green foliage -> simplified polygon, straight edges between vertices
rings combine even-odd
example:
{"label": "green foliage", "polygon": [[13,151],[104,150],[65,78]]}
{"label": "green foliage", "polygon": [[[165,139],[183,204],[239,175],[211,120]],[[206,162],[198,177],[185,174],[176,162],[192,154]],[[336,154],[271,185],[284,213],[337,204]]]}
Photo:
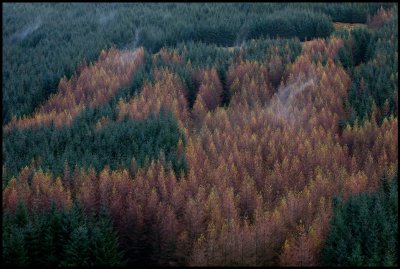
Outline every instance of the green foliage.
{"label": "green foliage", "polygon": [[344,46],[340,49],[337,57],[344,67],[348,69],[352,68],[368,61],[372,55],[370,55],[371,39],[371,34],[369,30],[365,28],[356,28],[349,32],[345,31],[343,32],[340,31],[334,35],[344,39]]}
{"label": "green foliage", "polygon": [[308,10],[300,10],[284,9],[286,10],[281,10],[274,13],[269,16],[259,18],[254,22],[250,22],[244,26],[244,29],[240,31],[247,39],[254,38],[258,38],[262,36],[279,37],[287,38],[296,37],[303,41],[307,39],[309,40],[313,38],[320,37],[324,38],[330,35],[334,28],[333,27],[332,22],[329,17],[323,14],[319,14]]}
{"label": "green foliage", "polygon": [[[118,235],[113,230],[113,228],[110,216],[102,211],[100,214],[87,217],[82,216],[83,221],[73,221],[70,226],[71,232],[68,240],[65,245],[64,259],[60,263],[61,266],[121,266],[125,264],[123,253],[119,251]],[[79,212],[79,208],[75,207],[71,213],[75,216]]]}
{"label": "green foliage", "polygon": [[85,225],[77,227],[77,228],[71,232],[71,237],[66,246],[66,251],[65,255],[66,257],[61,264],[61,266],[89,266],[91,257],[90,256],[90,247],[89,234],[88,227]]}
{"label": "green foliage", "polygon": [[247,39],[265,36],[297,37],[301,39],[316,37],[326,37],[332,29],[329,16],[333,21],[356,22],[365,22],[368,15],[372,15],[381,6],[388,7],[393,4],[361,3],[320,4],[284,3],[217,3],[195,3],[189,4],[161,3],[120,3],[104,4],[82,3],[48,3],[34,4],[4,3],[3,32],[3,122],[7,123],[13,116],[20,117],[28,115],[51,94],[55,92],[60,78],[64,76],[70,77],[81,61],[94,62],[102,49],[114,46],[118,48],[132,48],[136,46],[143,46],[154,53],[164,46],[172,46],[183,41],[199,41],[209,44],[228,46],[238,44]]}
{"label": "green foliage", "polygon": [[21,210],[25,212],[22,205],[15,213],[6,211],[3,223],[3,260],[5,265],[14,265],[70,266],[120,266],[125,264],[123,254],[119,249],[118,236],[114,231],[109,215],[105,214],[86,216],[81,210],[79,206],[75,204],[70,210],[64,211],[60,211],[53,206],[51,212],[37,212],[29,215],[29,221],[21,226],[20,220]]}
{"label": "green foliage", "polygon": [[398,20],[397,11],[394,9],[392,18],[381,28],[371,34],[367,29],[357,29],[352,31],[345,41],[344,47],[339,50],[338,58],[342,64],[352,75],[352,83],[349,92],[348,99],[351,111],[351,117],[346,119],[347,123],[354,124],[355,120],[359,120],[369,119],[371,115],[373,102],[382,111],[386,102],[388,102],[387,110],[378,119],[379,123],[383,122],[383,118],[392,114],[397,115],[397,110],[395,105],[398,92],[398,59],[397,55],[398,25]]}
{"label": "green foliage", "polygon": [[328,3],[320,3],[304,4],[294,3],[289,6],[295,7],[299,7],[303,6],[305,8],[310,9],[324,13],[331,17],[333,21],[337,22],[354,23],[366,23],[368,16],[372,16],[381,6],[385,8],[389,8],[394,4],[390,3]]}
{"label": "green foliage", "polygon": [[19,200],[16,211],[16,217],[15,215],[16,221],[16,225],[18,225],[18,227],[24,227],[28,222],[28,212],[25,204],[23,201]]}
{"label": "green foliage", "polygon": [[[269,38],[265,39],[259,38],[261,39],[253,39],[248,42],[247,41],[243,47],[243,59],[247,60],[252,61],[256,60],[261,62],[268,63],[271,57],[278,55],[284,60],[283,65],[287,65],[289,63],[293,63],[297,57],[301,52],[302,46],[298,38],[286,39],[277,38],[279,39],[273,39]],[[277,53],[274,49],[276,48],[278,49]]]}
{"label": "green foliage", "polygon": [[[258,61],[262,63],[268,64],[272,57],[279,56],[282,60],[282,65],[283,69],[289,63],[293,63],[301,51],[301,44],[298,38],[288,39],[279,39],[261,38],[259,39],[253,39],[240,45],[240,47],[232,47],[233,50],[229,50],[225,47],[218,46],[214,44],[207,44],[200,42],[185,42],[179,43],[176,47],[172,48],[169,47],[165,49],[170,53],[175,52],[182,57],[182,63],[178,64],[165,63],[159,56],[154,62],[154,66],[159,68],[163,67],[167,67],[177,73],[182,80],[187,90],[187,98],[190,109],[192,108],[196,98],[199,87],[193,80],[191,74],[186,65],[189,61],[194,70],[212,68],[216,68],[218,75],[223,87],[222,105],[229,105],[230,94],[228,86],[226,84],[226,75],[231,64],[240,56],[243,60],[254,61]],[[277,87],[281,80],[277,81],[271,81],[274,87]]]}
{"label": "green foliage", "polygon": [[167,162],[172,162],[173,167],[177,169],[181,168],[183,159],[177,159],[175,150],[179,140],[183,138],[176,121],[170,112],[160,112],[160,115],[154,115],[144,121],[138,122],[126,119],[120,122],[111,121],[103,127],[97,130],[96,122],[110,110],[105,109],[86,109],[73,123],[72,127],[64,127],[59,129],[53,126],[49,127],[43,127],[36,129],[30,128],[22,130],[15,130],[3,136],[4,148],[3,161],[10,175],[15,175],[25,166],[30,164],[32,160],[37,161],[42,169],[50,171],[57,175],[61,175],[65,161],[71,168],[76,166],[87,168],[91,166],[98,172],[108,165],[113,169],[129,166],[133,157],[139,166],[143,166],[145,161],[158,158],[160,151],[164,152]]}
{"label": "green foliage", "polygon": [[[12,215],[7,212],[3,213],[3,227],[2,238],[3,260],[3,265],[10,265],[23,266],[27,264],[27,252],[24,240],[23,230],[24,229],[20,227],[16,217]],[[15,219],[15,221],[11,220]],[[20,205],[19,210],[20,212]]]}
{"label": "green foliage", "polygon": [[119,266],[124,264],[123,257],[123,253],[119,251],[118,246],[118,238],[116,234],[113,230],[112,225],[111,218],[105,208],[99,213],[99,221],[95,224],[97,224],[92,231],[94,239],[92,243],[93,247],[93,253],[95,260],[95,264],[98,266]]}
{"label": "green foliage", "polygon": [[[127,101],[140,91],[145,82],[154,83],[154,68],[168,68],[178,75],[183,82],[190,111],[195,101],[200,85],[192,78],[197,70],[215,68],[223,87],[222,106],[228,105],[231,95],[227,82],[228,68],[239,61],[255,61],[267,67],[270,85],[276,90],[287,75],[286,69],[302,51],[302,41],[317,37],[326,38],[333,32],[332,22],[364,23],[381,6],[388,8],[394,6],[393,18],[375,32],[363,28],[350,31],[340,30],[333,33],[344,40],[344,46],[339,50],[336,61],[344,66],[352,78],[348,96],[343,102],[351,117],[339,120],[341,125],[356,123],[370,117],[373,103],[381,110],[389,104],[379,120],[391,114],[397,115],[398,71],[397,41],[398,21],[396,4],[368,3],[258,3],[212,4],[208,3],[182,4],[137,3],[91,4],[43,3],[39,4],[4,4],[3,25],[3,127],[13,116],[20,117],[30,114],[54,92],[61,77],[71,77],[81,62],[95,62],[102,48],[132,49],[139,46],[145,46],[145,62],[139,69],[128,87],[120,89],[108,103],[100,107],[84,109],[69,127],[58,128],[51,126],[12,130],[3,136],[3,187],[26,166],[33,162],[36,166],[57,176],[74,167],[93,168],[98,172],[108,165],[112,170],[129,167],[133,158],[139,166],[145,166],[153,159],[165,159],[177,176],[188,170],[184,154],[177,154],[178,140],[186,142],[171,111],[163,111],[142,121],[134,121],[127,118],[117,122],[117,105],[120,100]],[[3,211],[3,264],[26,266],[115,266],[144,264],[171,265],[179,242],[168,240],[170,230],[162,231],[153,218],[140,222],[141,214],[152,214],[151,210],[138,205],[138,222],[126,224],[120,238],[113,228],[113,222],[105,209],[98,214],[87,215],[77,203],[72,192],[73,208],[62,212],[53,204],[49,212],[31,212],[21,200],[15,212]],[[354,196],[344,203],[337,199],[329,233],[321,258],[324,265],[355,266],[373,265],[396,266],[398,256],[398,198],[397,177],[389,182],[384,178],[379,192]],[[163,60],[156,52],[162,48],[178,54],[182,59],[180,63]],[[180,250],[187,262],[192,248]]]}
{"label": "green foliage", "polygon": [[336,266],[397,266],[398,241],[398,181],[397,176],[389,182],[384,176],[379,192],[370,194],[364,193],[349,198],[348,202],[336,202],[334,210],[334,214],[331,221],[331,229],[321,253],[321,260],[323,265]]}

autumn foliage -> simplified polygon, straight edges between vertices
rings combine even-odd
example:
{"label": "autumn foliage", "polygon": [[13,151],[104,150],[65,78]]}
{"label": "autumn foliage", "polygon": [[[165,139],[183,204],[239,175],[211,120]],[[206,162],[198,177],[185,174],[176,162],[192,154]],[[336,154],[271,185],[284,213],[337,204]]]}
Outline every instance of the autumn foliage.
{"label": "autumn foliage", "polygon": [[9,183],[3,193],[3,208],[6,208],[15,211],[19,200],[23,200],[28,206],[26,207],[33,211],[50,210],[53,201],[59,209],[69,208],[71,205],[71,189],[64,187],[60,178],[54,178],[49,174],[42,171],[35,171],[34,167],[30,166],[22,169],[17,179],[13,178]]}
{"label": "autumn foliage", "polygon": [[156,83],[152,85],[148,83],[144,85],[139,95],[132,98],[127,102],[121,100],[118,105],[118,119],[121,120],[126,114],[130,119],[139,120],[143,120],[152,115],[158,114],[161,109],[170,109],[177,117],[181,125],[185,125],[188,119],[187,101],[185,97],[185,90],[181,81],[178,76],[167,69],[163,69],[161,70],[154,70],[154,75],[156,79]]}
{"label": "autumn foliage", "polygon": [[60,80],[57,93],[53,95],[30,117],[24,117],[18,120],[14,118],[5,129],[6,131],[15,128],[26,128],[32,126],[38,126],[47,125],[54,123],[56,127],[60,127],[64,125],[70,125],[75,117],[86,107],[94,107],[102,105],[109,101],[121,87],[129,85],[135,72],[143,62],[144,52],[143,47],[134,51],[119,51],[115,49],[111,49],[107,51],[103,50],[100,55],[98,61],[92,65],[84,65],[80,67],[80,71],[73,77],[69,80],[64,78]]}
{"label": "autumn foliage", "polygon": [[[352,194],[376,190],[381,176],[392,176],[397,172],[398,124],[397,117],[389,117],[379,126],[373,118],[361,125],[339,128],[339,121],[347,116],[342,101],[347,96],[351,81],[349,76],[341,66],[335,64],[333,60],[343,42],[334,38],[327,41],[315,40],[304,45],[301,55],[287,67],[284,74],[269,74],[269,66],[253,61],[237,61],[229,67],[227,81],[232,97],[228,108],[220,108],[222,85],[215,69],[193,71],[199,86],[198,94],[192,110],[188,108],[184,87],[177,74],[168,69],[154,69],[155,83],[145,83],[140,92],[127,102],[121,100],[118,106],[118,120],[127,115],[130,119],[142,120],[166,108],[174,112],[186,134],[187,143],[184,149],[189,170],[187,175],[176,175],[163,157],[138,170],[134,161],[130,169],[111,171],[106,167],[99,175],[92,170],[86,172],[77,168],[71,173],[64,173],[63,179],[51,179],[50,175],[27,168],[3,190],[3,208],[14,210],[18,199],[25,199],[32,209],[48,209],[48,203],[53,200],[61,207],[70,207],[72,196],[81,202],[87,212],[98,212],[103,204],[110,210],[123,245],[135,254],[145,253],[146,246],[153,250],[151,258],[161,264],[220,265],[289,265],[314,266],[319,264],[319,254],[329,228],[329,222],[332,212],[331,198],[337,194],[346,198]],[[109,99],[119,86],[126,84],[141,61],[142,49],[132,54],[123,54],[113,51],[101,55],[98,64],[83,70],[78,78],[60,82],[60,92],[46,103],[33,118],[17,121],[19,127],[50,122],[56,116],[48,116],[45,121],[40,115],[59,115],[63,122],[68,122],[65,117],[85,104],[91,106],[100,104]],[[284,77],[276,91],[271,84],[271,77]],[[178,56],[169,56],[162,52],[165,61],[178,61]],[[124,56],[136,57],[134,61],[123,62]],[[90,95],[93,84],[98,89],[104,89]],[[28,184],[29,173],[33,175],[32,183]]]}
{"label": "autumn foliage", "polygon": [[382,7],[381,7],[374,16],[368,18],[367,23],[370,28],[374,29],[382,27],[389,19],[390,21],[391,14],[391,10],[387,10]]}

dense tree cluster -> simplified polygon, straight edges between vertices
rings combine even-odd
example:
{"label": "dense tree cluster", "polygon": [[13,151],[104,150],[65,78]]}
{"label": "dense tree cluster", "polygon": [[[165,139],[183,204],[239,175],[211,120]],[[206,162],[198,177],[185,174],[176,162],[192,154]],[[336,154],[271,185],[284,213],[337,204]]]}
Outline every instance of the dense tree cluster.
{"label": "dense tree cluster", "polygon": [[[118,102],[117,113],[127,112],[130,118],[141,121],[153,114],[157,115],[162,107],[171,109],[179,120],[187,141],[186,148],[180,140],[177,146],[176,155],[185,154],[188,169],[187,174],[176,174],[164,156],[140,169],[133,161],[128,169],[111,170],[107,167],[97,174],[93,168],[87,171],[77,168],[72,172],[65,171],[59,179],[49,180],[50,175],[27,168],[8,184],[3,193],[3,206],[10,210],[16,210],[19,199],[23,199],[32,210],[49,210],[48,204],[52,201],[66,210],[71,207],[71,201],[75,199],[82,205],[86,214],[98,214],[104,205],[109,210],[120,238],[119,243],[132,264],[148,264],[171,265],[183,264],[200,265],[318,265],[320,252],[327,234],[332,210],[330,200],[336,194],[346,198],[364,191],[374,191],[379,184],[379,178],[385,174],[391,176],[397,173],[397,118],[388,118],[380,127],[374,120],[361,126],[347,127],[340,135],[339,120],[345,117],[347,112],[342,105],[342,100],[347,94],[351,81],[344,69],[336,65],[333,61],[342,43],[333,37],[329,41],[318,40],[306,42],[302,52],[292,64],[288,64],[285,77],[276,91],[270,86],[268,66],[250,61],[232,62],[228,72],[227,81],[232,97],[228,108],[216,107],[210,110],[205,106],[197,106],[197,98],[192,111],[186,106],[185,91],[176,74],[166,69],[153,69],[155,84],[144,83],[141,91],[134,95],[128,103]],[[192,74],[200,84],[197,96],[201,101],[203,93],[214,92],[219,78],[213,69]],[[39,177],[45,181],[54,183],[38,183]],[[193,117],[197,113],[202,113],[203,117]],[[29,184],[29,174],[34,176]],[[138,104],[147,110],[140,110]]]}
{"label": "dense tree cluster", "polygon": [[60,80],[57,93],[53,95],[36,111],[32,117],[24,117],[20,119],[13,118],[9,125],[5,129],[6,132],[13,128],[18,128],[37,127],[53,123],[57,127],[71,124],[74,117],[80,113],[86,107],[92,108],[107,103],[120,88],[127,86],[132,79],[135,72],[143,62],[144,50],[141,48],[133,52],[121,52],[113,50],[107,51],[102,51],[96,64],[91,66],[82,66],[75,77],[69,80],[65,78]]}
{"label": "dense tree cluster", "polygon": [[17,130],[5,135],[3,139],[3,164],[6,169],[3,175],[3,186],[11,177],[16,175],[21,169],[32,164],[37,168],[41,168],[59,175],[63,172],[66,166],[72,169],[76,166],[87,168],[92,167],[98,172],[107,165],[113,169],[120,167],[129,167],[133,158],[140,167],[147,161],[159,157],[160,151],[163,151],[167,160],[172,161],[177,171],[184,167],[184,159],[178,158],[175,151],[179,140],[184,139],[175,119],[167,110],[158,112],[144,121],[137,121],[125,120],[117,122],[104,112],[87,109],[74,121],[71,127],[58,128],[54,126]]}
{"label": "dense tree cluster", "polygon": [[[55,93],[42,95],[34,110],[23,104],[22,93],[18,93],[12,118],[3,123],[3,259],[5,265],[77,266],[160,265],[227,266],[396,265],[397,255],[398,94],[397,77],[397,38],[397,4],[269,4],[155,4],[113,4],[108,6],[83,4],[42,4],[38,10],[64,9],[67,18],[84,17],[66,26],[66,36],[71,28],[85,22],[88,32],[101,46],[97,63],[82,63],[72,77],[61,78]],[[52,39],[46,36],[47,26],[39,20],[29,29],[13,34],[32,19],[28,16],[5,32],[7,51],[20,46],[43,48],[52,48]],[[368,23],[365,27],[332,31],[332,21]],[[20,10],[27,14],[34,9],[31,5],[5,5],[12,13]],[[73,62],[87,54],[71,49],[67,54]],[[42,77],[38,75],[34,85],[42,85]],[[14,19],[9,16],[4,19],[10,24]],[[7,97],[2,102],[9,104],[11,98]],[[80,30],[69,37],[80,36]],[[106,49],[111,43],[117,48]]]}
{"label": "dense tree cluster", "polygon": [[301,4],[297,3],[292,3],[291,6],[296,7],[300,7],[309,8],[315,11],[322,12],[329,15],[332,19],[334,21],[352,23],[365,23],[369,17],[376,13],[377,10],[382,7],[386,8],[390,8],[392,5],[389,3],[339,3],[313,3],[310,5]]}
{"label": "dense tree cluster", "polygon": [[335,204],[334,213],[331,222],[331,229],[327,238],[326,243],[322,251],[322,262],[326,265],[351,266],[397,266],[398,262],[398,233],[398,178],[391,179],[383,178],[379,191],[370,194],[362,193],[356,196],[352,197],[347,201],[335,200]]}
{"label": "dense tree cluster", "polygon": [[244,24],[239,37],[240,39],[255,38],[267,35],[273,37],[279,36],[284,38],[297,37],[301,40],[309,39],[319,37],[323,38],[329,36],[333,30],[333,26],[331,21],[328,16],[313,12],[309,10],[304,11],[300,10],[285,9],[273,13],[269,16],[264,18],[260,18],[251,24]]}
{"label": "dense tree cluster", "polygon": [[145,84],[142,89],[139,96],[135,96],[127,103],[121,101],[118,105],[118,119],[120,120],[126,116],[127,114],[129,118],[136,120],[143,120],[154,114],[158,114],[161,109],[168,109],[172,110],[182,125],[187,121],[187,102],[184,93],[183,86],[177,75],[167,71],[168,70],[154,70],[154,76],[156,81],[155,85],[151,85]]}
{"label": "dense tree cluster", "polygon": [[40,212],[31,212],[22,201],[20,201],[14,214],[8,211],[3,212],[3,265],[34,266],[117,266],[124,265],[123,252],[119,249],[118,236],[113,230],[111,219],[107,214],[105,209],[98,214],[89,216],[83,212],[77,204],[67,210],[59,210],[53,205],[49,211],[44,213]]}
{"label": "dense tree cluster", "polygon": [[394,9],[386,11],[381,9],[372,19],[379,22],[372,23],[373,27],[378,28],[373,31],[365,29],[358,29],[354,30],[349,34],[345,34],[345,44],[339,52],[338,57],[343,66],[347,68],[352,75],[352,85],[350,89],[347,106],[351,109],[351,113],[346,121],[354,125],[356,119],[361,120],[368,118],[374,113],[380,124],[388,115],[393,114],[397,115],[398,106],[398,12],[397,5]]}
{"label": "dense tree cluster", "polygon": [[[4,50],[3,71],[3,121],[8,122],[14,116],[18,118],[31,114],[35,108],[55,92],[60,78],[65,75],[68,79],[85,58],[89,62],[94,61],[102,49],[114,46],[120,49],[143,46],[154,53],[165,45],[173,46],[182,41],[202,41],[206,43],[228,46],[262,35],[276,36],[276,35],[293,37],[298,34],[309,39],[316,36],[326,36],[327,30],[331,27],[329,15],[334,21],[365,22],[368,16],[372,16],[380,6],[388,7],[392,4],[371,3],[367,4],[326,4],[248,3],[239,4],[227,3],[212,4],[208,3],[182,4],[132,3],[97,4],[73,3],[9,4],[4,4],[3,29]],[[283,14],[283,21],[278,16],[284,8],[291,15]],[[274,24],[275,18],[279,18],[279,24]]]}

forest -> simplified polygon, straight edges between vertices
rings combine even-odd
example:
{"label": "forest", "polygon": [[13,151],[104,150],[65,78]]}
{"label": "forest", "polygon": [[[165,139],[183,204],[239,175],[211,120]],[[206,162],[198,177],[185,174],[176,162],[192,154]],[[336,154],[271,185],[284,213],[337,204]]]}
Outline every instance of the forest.
{"label": "forest", "polygon": [[3,3],[3,17],[2,244],[2,266],[373,266],[398,266],[398,3]]}

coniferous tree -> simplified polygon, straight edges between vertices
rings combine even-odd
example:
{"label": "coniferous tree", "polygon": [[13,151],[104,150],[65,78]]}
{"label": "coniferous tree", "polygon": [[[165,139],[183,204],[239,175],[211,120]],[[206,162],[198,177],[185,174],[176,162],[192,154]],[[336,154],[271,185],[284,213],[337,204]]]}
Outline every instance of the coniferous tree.
{"label": "coniferous tree", "polygon": [[89,235],[89,229],[85,224],[81,224],[72,231],[70,238],[67,243],[65,247],[65,255],[64,259],[60,263],[61,266],[88,266],[92,265],[91,248],[91,243]]}
{"label": "coniferous tree", "polygon": [[95,227],[92,232],[92,248],[94,259],[94,265],[99,266],[120,266],[124,265],[123,254],[119,249],[118,238],[116,234],[113,230],[113,227],[111,222],[110,217],[105,208],[103,207],[98,217],[99,218],[95,224]]}
{"label": "coniferous tree", "polygon": [[2,240],[3,244],[2,246],[3,252],[3,257],[2,264],[9,266],[24,266],[29,265],[29,260],[25,241],[24,232],[23,228],[14,227],[6,232],[3,229],[3,236]]}
{"label": "coniferous tree", "polygon": [[384,177],[378,193],[367,194],[363,193],[353,197],[350,197],[348,201],[337,203],[331,224],[331,229],[321,253],[322,264],[326,265],[345,266],[374,266],[383,265],[396,266],[398,257],[397,254],[398,244],[397,240],[398,224],[398,220],[392,217],[399,211],[391,212],[391,207],[398,211],[398,201],[391,198],[397,195],[397,176],[388,182]]}

